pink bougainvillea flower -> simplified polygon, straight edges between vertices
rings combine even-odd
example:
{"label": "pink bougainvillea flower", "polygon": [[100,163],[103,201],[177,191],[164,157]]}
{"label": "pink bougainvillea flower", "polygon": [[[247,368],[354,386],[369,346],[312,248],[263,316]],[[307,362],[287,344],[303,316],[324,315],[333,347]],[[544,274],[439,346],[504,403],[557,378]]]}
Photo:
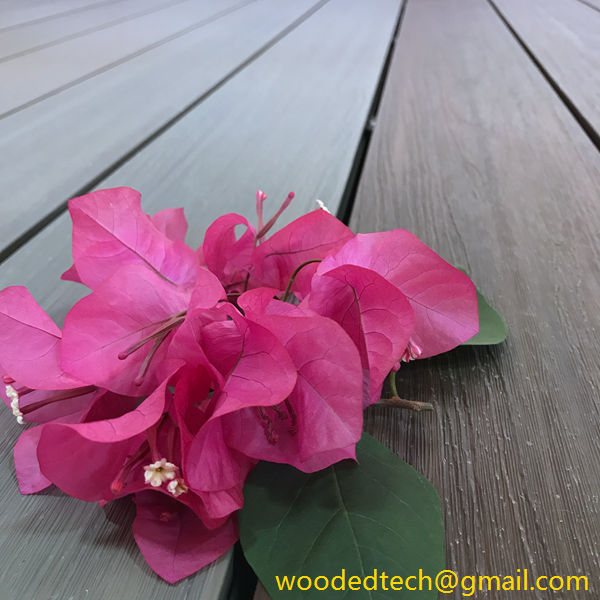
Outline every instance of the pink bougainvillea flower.
{"label": "pink bougainvillea flower", "polygon": [[124,187],[96,191],[69,201],[69,208],[73,222],[73,267],[64,274],[63,278],[82,282],[94,290],[112,275],[119,266],[130,264],[145,264],[166,280],[176,284],[188,285],[194,282],[199,261],[197,254],[182,242],[186,227],[182,212],[173,211],[158,213],[153,219],[141,211],[141,194],[133,189]]}
{"label": "pink bougainvillea flower", "polygon": [[276,405],[245,409],[231,413],[223,419],[229,445],[257,459],[290,464],[306,472],[316,471],[342,459],[355,457],[355,446],[362,434],[362,382],[360,358],[357,349],[343,329],[331,319],[313,315],[307,316],[300,308],[272,299],[275,289],[261,288],[246,293],[240,297],[239,303],[247,315],[273,333],[283,345],[293,361],[297,374],[296,384],[285,400]]}
{"label": "pink bougainvillea flower", "polygon": [[[96,410],[89,418],[94,420],[77,423],[47,423],[42,428],[38,445],[38,458],[41,471],[46,478],[70,495],[88,501],[110,500],[115,497],[114,490],[121,491],[124,486],[125,473],[129,473],[136,464],[132,457],[146,438],[146,432],[160,420],[165,408],[167,391],[165,381],[146,399],[135,408],[135,398],[128,402],[113,394],[97,405]],[[140,489],[144,488],[145,483],[142,466],[139,472]],[[123,413],[121,406],[131,409]],[[85,455],[85,461],[80,460]]]}
{"label": "pink bougainvillea flower", "polygon": [[[40,425],[31,429],[25,430],[20,436],[14,448],[14,455],[15,469],[20,491],[24,494],[34,493],[52,484],[41,472],[37,452],[37,446],[45,425]],[[47,418],[44,422],[61,423],[79,423],[89,419],[93,419],[98,410],[99,405],[104,413],[109,406],[116,407],[118,411],[113,411],[112,417],[119,416],[121,412],[125,412],[135,407],[135,399],[115,395],[103,390],[98,390],[85,395],[85,404],[80,402],[78,411],[75,406],[70,405],[70,412],[63,416],[56,416],[51,419]],[[60,403],[55,402],[49,406],[53,408]],[[45,409],[40,409],[36,412],[41,413]],[[69,401],[63,401],[63,404],[69,404]]]}
{"label": "pink bougainvillea flower", "polygon": [[[194,444],[195,461],[200,461],[204,471],[201,478],[192,479],[190,484],[201,499],[209,516],[214,519],[225,517],[243,506],[242,488],[248,473],[257,462],[225,445],[219,418],[210,422],[211,412],[215,404],[211,390],[213,378],[209,370],[201,366],[195,368],[185,367],[179,373],[174,394],[174,415],[179,429],[182,454],[185,458]],[[186,469],[190,468],[187,460]],[[196,436],[199,440],[194,443]]]}
{"label": "pink bougainvillea flower", "polygon": [[202,245],[197,251],[203,262],[220,280],[225,287],[229,296],[235,296],[248,288],[250,276],[254,268],[253,259],[255,248],[264,238],[281,214],[293,200],[294,194],[290,192],[280,208],[266,224],[263,223],[263,205],[267,196],[259,189],[256,194],[256,206],[258,221],[258,231],[243,216],[235,213],[226,214],[216,219],[208,228]]}
{"label": "pink bougainvillea flower", "polygon": [[[84,500],[104,502],[134,493],[138,511],[133,527],[135,540],[152,569],[171,583],[198,570],[225,552],[237,539],[235,521],[228,517],[213,520],[208,514],[201,499],[187,484],[179,432],[168,411],[171,397],[165,380],[153,393],[136,408],[129,403],[130,410],[123,414],[123,403],[117,403],[115,395],[96,405],[96,410],[81,423],[53,423],[42,426],[37,449],[41,474],[68,494]],[[181,538],[180,544],[173,536],[177,533]]]}
{"label": "pink bougainvillea flower", "polygon": [[366,406],[379,400],[383,382],[408,345],[410,337],[413,333],[415,321],[413,309],[404,294],[375,271],[349,264],[326,271],[313,277],[311,291],[305,303],[317,313],[335,320],[350,336],[360,353],[365,387],[363,402]]}
{"label": "pink bougainvillea flower", "polygon": [[[283,403],[296,384],[296,369],[286,350],[275,335],[260,325],[244,317],[232,305],[223,305],[218,311],[197,310],[189,313],[184,324],[175,336],[172,353],[176,358],[184,357],[189,368],[204,368],[210,379],[203,385],[213,391],[196,397],[204,417],[196,417],[203,425],[190,430],[194,438],[189,442],[186,467],[191,488],[203,492],[221,492],[220,501],[241,507],[241,485],[253,462],[229,446],[224,436],[222,417],[246,408],[255,407],[257,411],[264,407]],[[186,399],[180,400],[185,407]],[[176,397],[181,391],[176,389]],[[183,387],[180,394],[185,394]]]}
{"label": "pink bougainvillea flower", "polygon": [[[284,290],[297,269],[306,263],[322,260],[355,236],[349,228],[325,210],[319,209],[298,218],[274,234],[258,246],[253,256],[254,270],[251,280],[252,287],[264,286]],[[317,267],[316,263],[308,264],[296,274],[292,290],[301,299],[309,290],[310,280]]]}
{"label": "pink bougainvillea flower", "polygon": [[175,285],[144,264],[128,264],[119,269],[95,291],[78,302],[67,315],[64,328],[62,366],[70,373],[86,381],[122,394],[136,396],[150,392],[168,374],[161,371],[174,332],[183,322],[191,300],[196,307],[208,308],[216,305],[219,300],[225,297],[225,292],[215,276],[204,268],[198,267],[194,283],[195,287]]}
{"label": "pink bougainvillea flower", "polygon": [[418,356],[424,358],[448,351],[474,336],[479,330],[477,297],[474,285],[466,275],[445,261],[409,231],[397,229],[392,231],[357,235],[336,252],[324,259],[317,269],[317,275],[323,275],[337,267],[348,264],[360,266],[374,271],[396,287],[406,296],[414,311],[415,327],[411,337],[411,346],[404,358]]}
{"label": "pink bougainvillea flower", "polygon": [[[166,384],[175,382],[170,378],[157,387],[153,393],[136,406],[138,400],[119,396],[108,392],[79,423],[54,422],[43,425],[39,436],[38,455],[40,470],[46,478],[68,494],[83,500],[104,502],[143,490],[154,490],[175,498],[192,508],[210,529],[221,525],[229,514],[214,520],[206,510],[200,498],[189,485],[185,470],[183,450],[176,421],[172,417],[172,396]],[[87,461],[81,462],[81,456],[85,456]]]}

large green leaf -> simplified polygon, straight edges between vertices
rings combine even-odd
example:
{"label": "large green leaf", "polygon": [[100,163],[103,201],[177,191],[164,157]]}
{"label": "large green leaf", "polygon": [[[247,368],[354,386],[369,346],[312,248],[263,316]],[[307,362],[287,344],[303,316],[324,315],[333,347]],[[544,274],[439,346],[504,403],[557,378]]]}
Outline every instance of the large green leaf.
{"label": "large green leaf", "polygon": [[[479,318],[479,333],[461,345],[492,345],[501,343],[507,338],[507,327],[499,313],[493,309],[485,297],[477,290],[477,294]],[[459,266],[458,269],[468,275],[465,269]]]}
{"label": "large green leaf", "polygon": [[[431,576],[434,582],[436,573],[444,568],[444,535],[440,501],[434,488],[422,475],[365,433],[357,448],[358,463],[346,460],[317,473],[306,474],[286,465],[261,462],[252,473],[244,489],[245,505],[240,514],[240,539],[245,556],[274,600],[339,598],[364,599],[394,598],[411,600],[437,598],[437,591],[427,591],[428,584],[425,578],[425,591],[393,590],[391,576],[416,576],[417,580],[409,580],[408,585],[414,588],[420,574]],[[340,574],[344,569],[346,591],[337,591],[299,590],[296,584],[300,576],[330,578]],[[372,576],[377,569],[377,590],[349,591],[350,576]],[[276,576],[282,584],[284,576],[295,577],[293,590],[280,590]],[[388,578],[383,580],[389,591],[382,589],[381,575],[384,571]],[[305,577],[300,583],[305,588],[309,582]],[[320,579],[317,584],[323,588],[326,580]],[[366,586],[373,587],[374,579],[369,579]],[[339,576],[335,583],[339,587],[342,582]]]}

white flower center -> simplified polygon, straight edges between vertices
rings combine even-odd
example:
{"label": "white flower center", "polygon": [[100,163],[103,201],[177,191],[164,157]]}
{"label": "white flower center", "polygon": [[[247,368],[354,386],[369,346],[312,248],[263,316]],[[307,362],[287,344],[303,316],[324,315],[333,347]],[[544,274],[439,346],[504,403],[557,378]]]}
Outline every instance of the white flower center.
{"label": "white flower center", "polygon": [[7,397],[11,400],[11,407],[13,415],[15,416],[19,424],[24,424],[23,418],[23,414],[19,408],[19,397],[18,393],[12,385],[6,385],[6,393]]}
{"label": "white flower center", "polygon": [[184,493],[187,493],[189,489],[182,479],[176,479],[169,482],[167,486],[168,491],[176,497],[177,497]]}
{"label": "white flower center", "polygon": [[176,475],[179,470],[177,466],[163,458],[160,459],[160,460],[144,467],[144,472],[145,482],[153,487],[160,487],[165,482],[175,479]]}
{"label": "white flower center", "polygon": [[400,360],[404,362],[409,362],[415,360],[419,358],[423,352],[422,348],[417,344],[410,339],[408,345],[403,354]]}

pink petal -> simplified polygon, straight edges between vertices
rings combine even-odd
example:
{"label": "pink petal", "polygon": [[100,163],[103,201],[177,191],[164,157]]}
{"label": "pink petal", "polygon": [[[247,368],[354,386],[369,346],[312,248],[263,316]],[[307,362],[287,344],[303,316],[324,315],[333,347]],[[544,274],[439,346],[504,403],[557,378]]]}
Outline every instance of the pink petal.
{"label": "pink petal", "polygon": [[146,394],[158,384],[159,376],[155,368],[166,355],[168,344],[174,333],[169,334],[159,347],[141,384],[136,386],[135,380],[145,359],[154,344],[152,340],[122,360],[118,356],[137,342],[147,337],[160,326],[159,322],[179,313],[187,308],[191,292],[167,282],[158,274],[141,264],[133,264],[122,267],[95,291],[75,304],[66,316],[63,335],[63,351],[62,366],[70,373],[88,382],[124,395],[136,396]]}
{"label": "pink petal", "polygon": [[239,486],[240,493],[247,475],[256,462],[228,447],[224,438],[221,419],[212,419],[204,425],[195,437],[190,445],[184,467],[189,484],[195,491],[204,492],[228,490]]}
{"label": "pink petal", "polygon": [[6,373],[27,387],[39,389],[65,389],[82,385],[80,381],[64,373],[60,367],[61,331],[37,303],[25,287],[13,286],[0,291],[0,335],[1,361]]}
{"label": "pink petal", "polygon": [[[288,398],[298,423],[296,430],[291,430],[292,414],[284,420],[276,412],[263,409],[271,420],[278,439],[275,444],[269,443],[264,430],[264,424],[255,409],[246,409],[226,417],[228,444],[257,459],[291,464],[302,470],[309,471],[314,466],[319,469],[344,458],[354,458],[354,446],[361,436],[363,420],[362,389],[362,372],[359,354],[352,341],[339,325],[330,319],[317,316],[305,317],[297,307],[290,307],[300,314],[294,317],[251,313],[251,316],[276,335],[292,358],[298,373],[297,384]],[[283,303],[275,300],[271,302],[275,309]],[[284,414],[289,410],[282,404],[279,412]]]}
{"label": "pink petal", "polygon": [[195,278],[198,259],[194,251],[179,240],[172,240],[158,229],[141,209],[141,196],[138,192],[129,188],[115,188],[93,192],[69,201],[69,208],[73,222],[73,256],[76,269],[83,283],[94,290],[111,276],[117,268],[126,264],[145,264],[168,281],[178,284],[191,284]]}
{"label": "pink petal", "polygon": [[156,492],[148,491],[136,494],[137,514],[133,524],[133,533],[137,544],[149,565],[157,574],[168,582],[173,583],[196,572],[222,555],[234,544],[238,537],[235,523],[232,518],[219,528],[211,530],[207,529],[193,511],[179,502]]}
{"label": "pink petal", "polygon": [[37,456],[37,447],[42,430],[42,426],[38,426],[24,431],[20,436],[14,448],[14,456],[15,468],[20,491],[23,494],[31,494],[43,490],[52,483],[41,473]]}
{"label": "pink petal", "polygon": [[78,283],[82,283],[76,268],[74,264],[61,274],[61,279],[67,281],[72,281]]}
{"label": "pink petal", "polygon": [[306,316],[297,307],[287,302],[280,301],[281,291],[274,288],[264,287],[259,287],[247,291],[239,296],[237,303],[243,310],[245,315],[253,319],[264,314],[286,316]]}
{"label": "pink petal", "polygon": [[[144,437],[144,432],[158,421],[163,414],[167,390],[165,381],[143,402],[134,410],[116,418],[79,424],[51,423],[44,425],[39,441],[37,454],[42,474],[69,495],[88,501],[94,501],[111,498],[110,485],[117,475],[126,458],[139,446]],[[140,484],[143,485],[143,474],[140,472]]]}
{"label": "pink petal", "polygon": [[[209,492],[198,491],[197,493],[202,500],[202,504],[205,508],[208,515],[216,520],[231,516],[231,514],[242,508],[244,503],[243,492],[243,486],[244,480],[227,490],[207,491]],[[252,461],[252,468],[256,465],[257,461]],[[202,520],[208,525],[205,518]]]}
{"label": "pink petal", "polygon": [[178,240],[184,243],[188,228],[188,224],[184,214],[184,208],[167,208],[156,213],[152,218],[152,222],[156,228],[168,238],[174,241]]}
{"label": "pink petal", "polygon": [[394,365],[400,358],[413,332],[414,324],[414,313],[408,301],[401,291],[375,272],[368,269],[348,264],[314,277],[308,303],[313,310],[338,322],[349,335],[359,349],[363,370],[368,377],[369,387],[369,395],[364,399],[365,405],[375,402],[379,399],[383,382]]}
{"label": "pink petal", "polygon": [[400,289],[410,302],[415,314],[415,331],[411,339],[423,349],[422,358],[445,352],[469,339],[478,332],[478,311],[475,287],[468,277],[445,261],[410,232],[400,229],[386,232],[358,235],[347,243],[334,255],[327,258],[319,266],[318,273],[322,274],[340,265],[353,264],[372,269]]}
{"label": "pink petal", "polygon": [[[243,408],[253,406],[269,406],[280,403],[289,395],[296,383],[296,369],[288,353],[275,336],[265,328],[243,317],[234,310],[230,310],[230,315],[240,335],[240,342],[237,348],[235,363],[225,378],[224,387],[220,390],[212,419]],[[223,365],[217,364],[214,357],[219,355],[222,360],[224,356],[214,352],[209,354],[209,350],[218,348],[219,341],[214,337],[206,349],[210,360],[219,370],[223,369]],[[229,367],[231,361],[228,355],[225,364]]]}
{"label": "pink petal", "polygon": [[[243,216],[233,213],[222,216],[215,220],[207,229],[201,249],[206,266],[225,284],[229,285],[238,281],[244,281],[250,268],[255,244],[255,230]],[[241,235],[237,236],[235,230],[240,227],[245,229]]]}
{"label": "pink petal", "polygon": [[[316,210],[297,219],[277,232],[256,248],[253,261],[255,269],[253,277],[253,285],[272,287],[281,290],[285,289],[295,269],[305,262],[324,258],[354,236],[350,229],[336,218],[323,210]],[[310,279],[316,270],[316,264],[310,264],[303,268],[297,275],[293,289],[299,296],[303,296],[308,290]]]}
{"label": "pink petal", "polygon": [[200,429],[190,445],[186,462],[187,476],[195,489],[206,491],[223,490],[242,485],[252,463],[248,458],[229,448],[225,442],[219,417],[252,406],[268,406],[281,403],[291,392],[296,382],[296,374],[294,364],[283,346],[271,332],[259,325],[243,317],[232,307],[224,307],[223,312],[227,311],[232,320],[208,323],[201,331],[201,343],[208,359],[220,375],[215,393],[211,417]]}

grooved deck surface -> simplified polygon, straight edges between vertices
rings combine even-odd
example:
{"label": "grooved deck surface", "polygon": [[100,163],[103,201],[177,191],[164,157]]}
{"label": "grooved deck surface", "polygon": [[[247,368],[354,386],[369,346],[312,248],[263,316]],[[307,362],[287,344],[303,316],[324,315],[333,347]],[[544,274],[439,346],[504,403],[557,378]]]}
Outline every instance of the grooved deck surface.
{"label": "grooved deck surface", "polygon": [[[337,211],[354,172],[361,175],[349,223],[356,232],[409,228],[450,262],[463,265],[508,323],[509,339],[499,347],[463,347],[443,356],[402,366],[397,380],[401,396],[435,403],[434,414],[409,414],[379,407],[367,411],[367,429],[431,479],[440,493],[445,513],[448,566],[461,575],[513,575],[526,567],[533,575],[588,575],[592,592],[560,592],[560,598],[594,598],[600,588],[600,246],[600,0],[407,0],[362,171],[353,171],[373,101],[403,0],[149,0],[143,4],[129,0],[0,0],[0,287],[25,284],[58,324],[84,289],[57,279],[70,264],[70,223],[64,208],[69,197],[101,187],[128,185],[142,190],[144,208],[149,214],[169,206],[184,206],[190,223],[189,244],[197,246],[208,223],[222,212],[237,211],[254,220],[254,191],[259,186],[268,193],[268,215],[292,188],[297,195],[281,224],[313,208],[316,197]],[[231,574],[230,556],[172,587],[148,569],[129,532],[133,509],[126,500],[104,509],[68,498],[55,489],[29,497],[18,495],[11,451],[20,431],[8,410],[0,412],[0,515],[0,599],[224,600]],[[543,600],[549,593],[528,591],[518,597]],[[490,591],[485,598],[501,600],[511,592]]]}
{"label": "grooved deck surface", "polygon": [[574,105],[595,132],[600,141],[600,2],[597,10],[575,0],[568,2],[560,0],[529,0],[525,2],[517,0],[493,0],[498,9],[562,91]]}
{"label": "grooved deck surface", "polygon": [[[25,284],[44,308],[60,323],[71,304],[86,292],[81,286],[57,280],[70,263],[70,222],[64,210],[65,200],[83,190],[125,184],[143,192],[143,208],[150,214],[168,206],[184,206],[190,223],[189,243],[197,246],[209,221],[223,212],[238,210],[254,220],[254,191],[261,186],[269,195],[265,214],[272,213],[291,188],[298,198],[289,209],[288,220],[313,208],[316,196],[328,201],[334,211],[340,203],[398,17],[401,0],[376,0],[367,4],[359,0],[263,0],[222,2],[192,0],[164,3],[167,9],[107,26],[68,39],[0,63],[0,69],[13,63],[13,85],[0,93],[2,106],[35,101],[0,120],[0,229],[4,261],[0,267],[0,287]],[[106,510],[68,498],[56,490],[27,497],[19,496],[12,464],[12,448],[20,432],[9,411],[2,411],[0,421],[4,435],[0,444],[0,507],[0,596],[1,600],[64,598],[150,600],[159,598],[220,600],[226,594],[230,575],[230,557],[172,587],[150,572],[129,533],[132,509],[126,501]],[[0,1],[0,43],[12,32],[30,30],[47,44],[59,23],[71,23],[70,35],[84,23],[89,27],[91,10],[105,19],[111,10],[123,15],[131,4],[126,0],[89,4],[89,11],[80,10],[84,2],[38,2],[41,18],[21,7],[13,13]],[[207,19],[205,24],[95,74],[93,69],[154,43],[184,26],[183,10],[194,11],[194,20]],[[133,39],[123,39],[106,54],[84,55],[87,42],[108,39],[119,31],[132,31]],[[50,96],[38,96],[78,77],[86,78]],[[10,22],[36,20],[2,32],[2,16]],[[159,14],[174,16],[172,22],[162,23]],[[143,22],[154,24],[143,31],[135,28]],[[42,65],[56,67],[56,79]],[[10,245],[22,235],[18,250]]]}
{"label": "grooved deck surface", "polygon": [[[369,409],[367,429],[428,476],[439,490],[445,512],[448,567],[463,575],[507,575],[526,568],[535,575],[589,575],[592,588],[598,595],[600,520],[599,353],[600,311],[599,245],[600,217],[600,154],[488,4],[477,0],[409,0],[351,219],[352,229],[364,232],[399,227],[412,230],[450,262],[466,266],[478,286],[506,318],[510,334],[505,345],[486,348],[465,347],[442,356],[402,367],[397,378],[400,396],[434,402],[436,409],[432,415],[397,413],[385,408]],[[560,598],[586,598],[587,593],[562,591]],[[547,598],[544,591],[518,593],[523,598]],[[511,593],[492,591],[484,597],[501,600]]]}

